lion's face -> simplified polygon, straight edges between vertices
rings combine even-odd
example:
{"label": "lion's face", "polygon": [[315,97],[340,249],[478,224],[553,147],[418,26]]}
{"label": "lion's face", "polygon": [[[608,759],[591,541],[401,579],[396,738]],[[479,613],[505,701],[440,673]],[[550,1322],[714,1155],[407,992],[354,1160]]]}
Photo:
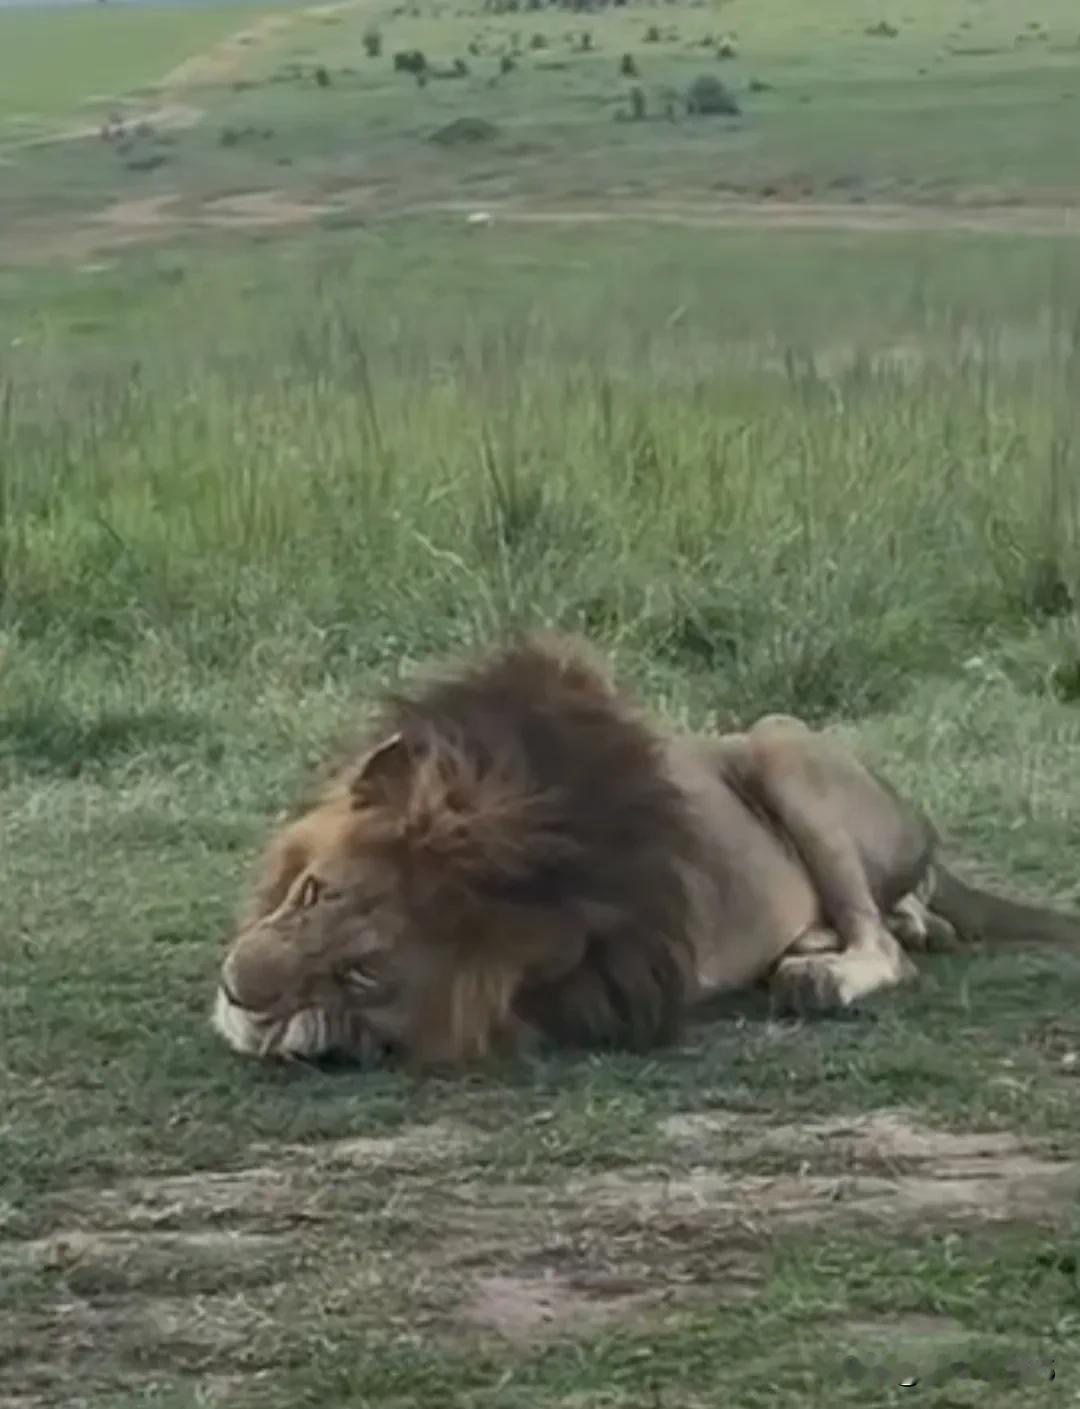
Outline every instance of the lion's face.
{"label": "lion's face", "polygon": [[420,1065],[457,1065],[516,1044],[555,1013],[559,1030],[593,1038],[664,1031],[681,991],[680,966],[668,951],[685,943],[686,896],[674,857],[697,852],[682,795],[666,774],[659,738],[618,700],[605,678],[561,647],[531,643],[394,702],[371,747],[344,769],[323,801],[281,833],[269,850],[253,908],[259,916],[238,933],[223,964],[213,1023],[234,1049],[256,1055],[318,1055],[336,1048],[364,1058],[388,1045]]}
{"label": "lion's face", "polygon": [[214,1025],[234,1049],[249,1055],[313,1057],[336,1051],[359,1060],[375,1058],[385,1046],[401,1043],[408,1023],[410,982],[416,965],[403,963],[401,918],[395,900],[391,876],[376,864],[340,866],[324,861],[310,863],[295,880],[278,908],[237,934],[223,963],[215,1004]]}

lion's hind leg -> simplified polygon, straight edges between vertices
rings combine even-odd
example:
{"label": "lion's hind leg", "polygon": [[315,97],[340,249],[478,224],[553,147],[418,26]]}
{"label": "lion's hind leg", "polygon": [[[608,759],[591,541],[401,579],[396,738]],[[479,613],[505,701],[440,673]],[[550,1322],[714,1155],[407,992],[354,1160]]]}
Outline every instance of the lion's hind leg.
{"label": "lion's hind leg", "polygon": [[925,840],[918,825],[908,824],[902,809],[853,755],[791,717],[772,715],[758,721],[748,733],[736,766],[741,787],[758,801],[776,829],[784,834],[795,850],[819,898],[822,913],[839,935],[843,950],[864,954],[868,971],[879,948],[886,957],[894,943],[874,894],[888,891],[887,877],[899,878],[904,891],[919,878],[915,875],[903,885],[909,871],[924,869]]}
{"label": "lion's hind leg", "polygon": [[918,893],[913,892],[901,898],[885,918],[886,927],[908,952],[957,952],[962,946],[954,928],[950,922],[932,911]]}

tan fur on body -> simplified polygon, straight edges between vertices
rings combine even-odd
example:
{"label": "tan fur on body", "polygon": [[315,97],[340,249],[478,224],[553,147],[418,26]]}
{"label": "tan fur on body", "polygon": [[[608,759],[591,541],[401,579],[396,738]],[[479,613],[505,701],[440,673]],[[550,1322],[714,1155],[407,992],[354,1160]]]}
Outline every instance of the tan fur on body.
{"label": "tan fur on body", "polygon": [[534,638],[389,703],[369,744],[313,807],[274,838],[222,970],[213,1023],[235,1049],[257,1055],[314,1057],[332,1049],[369,1061],[388,1046],[419,1062],[459,1064],[537,1037],[573,1045],[647,1048],[673,1040],[690,1005],[714,993],[765,981],[783,1010],[837,1010],[914,975],[906,953],[974,929],[994,940],[1022,938],[1026,928],[1057,940],[1080,941],[1080,921],[992,898],[958,881],[935,860],[936,836],[929,823],[837,742],[788,717],[768,716],[743,734],[714,737],[666,734],[645,722],[580,645]]}

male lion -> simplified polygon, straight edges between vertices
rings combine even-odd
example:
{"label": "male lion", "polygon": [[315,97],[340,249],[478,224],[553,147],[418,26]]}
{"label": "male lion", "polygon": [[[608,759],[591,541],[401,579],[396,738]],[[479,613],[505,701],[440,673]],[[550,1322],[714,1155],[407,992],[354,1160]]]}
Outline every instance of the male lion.
{"label": "male lion", "polygon": [[1080,942],[1080,919],[991,897],[962,883],[935,860],[937,837],[929,822],[834,740],[791,718],[770,715],[742,734],[714,737],[670,735],[648,724],[579,645],[536,636],[413,692],[391,697],[367,746],[313,806],[274,838],[222,970],[212,1021],[234,1049],[265,1056],[374,1058],[388,1047],[417,1062],[455,1065],[536,1037],[579,1045],[643,1049],[672,1040],[689,1005],[717,992],[765,981],[784,1010],[841,1010],[916,973],[904,950],[979,935],[992,941]]}

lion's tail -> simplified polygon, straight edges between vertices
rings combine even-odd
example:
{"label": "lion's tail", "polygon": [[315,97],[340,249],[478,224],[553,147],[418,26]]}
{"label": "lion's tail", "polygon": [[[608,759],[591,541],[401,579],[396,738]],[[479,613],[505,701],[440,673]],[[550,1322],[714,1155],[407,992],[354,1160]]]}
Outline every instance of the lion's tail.
{"label": "lion's tail", "polygon": [[934,867],[934,882],[930,908],[949,921],[964,939],[996,945],[1019,944],[1038,944],[1062,947],[1080,946],[1080,916],[1002,898],[966,883],[937,861]]}

